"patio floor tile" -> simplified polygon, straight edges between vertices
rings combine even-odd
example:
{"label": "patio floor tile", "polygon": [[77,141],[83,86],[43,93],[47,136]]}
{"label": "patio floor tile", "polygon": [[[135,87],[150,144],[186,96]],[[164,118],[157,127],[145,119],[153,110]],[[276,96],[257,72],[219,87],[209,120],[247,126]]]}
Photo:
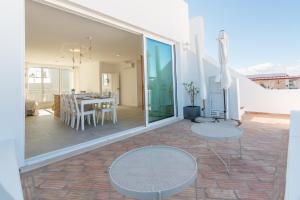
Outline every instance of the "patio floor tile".
{"label": "patio floor tile", "polygon": [[[26,200],[51,199],[78,200],[118,200],[123,198],[111,186],[108,179],[107,169],[111,165],[112,161],[122,154],[132,149],[149,145],[169,145],[184,149],[196,157],[199,157],[199,167],[197,191],[199,199],[239,199],[256,200],[265,199],[275,200],[284,198],[286,162],[287,154],[289,120],[287,116],[262,114],[246,114],[243,119],[242,127],[245,133],[242,140],[243,146],[243,159],[238,158],[238,143],[234,142],[226,143],[218,142],[211,144],[216,146],[218,151],[232,153],[231,172],[228,176],[219,160],[207,149],[205,141],[199,138],[190,131],[191,122],[184,120],[174,124],[109,145],[23,174],[21,176],[24,195]],[[195,199],[195,188],[191,187],[173,197],[167,200],[184,200]]]}

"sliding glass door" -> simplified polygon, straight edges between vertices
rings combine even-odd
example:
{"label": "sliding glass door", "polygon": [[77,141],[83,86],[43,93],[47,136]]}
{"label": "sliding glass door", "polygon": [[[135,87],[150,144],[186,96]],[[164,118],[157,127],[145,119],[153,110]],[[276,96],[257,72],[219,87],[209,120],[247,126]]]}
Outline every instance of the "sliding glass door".
{"label": "sliding glass door", "polygon": [[37,102],[41,102],[43,101],[42,86],[42,69],[37,67],[31,67],[33,68],[29,68],[27,72],[28,75],[25,77],[27,81],[26,82],[26,99],[34,100]]}
{"label": "sliding glass door", "polygon": [[147,63],[147,74],[148,96],[148,122],[150,123],[164,119],[174,116],[174,91],[173,68],[173,50],[171,45],[167,44],[154,40],[150,39],[146,39],[146,43]]}
{"label": "sliding glass door", "polygon": [[61,69],[61,75],[60,79],[61,81],[60,90],[60,94],[69,94],[74,87],[74,74],[72,69]]}
{"label": "sliding glass door", "polygon": [[53,68],[41,67],[28,67],[26,70],[26,78],[25,76],[26,81],[25,85],[26,91],[26,99],[30,100],[34,100],[39,106],[39,108],[46,108],[51,107],[54,99],[54,95],[57,94],[67,93],[71,93],[71,89],[73,88],[73,69],[65,69],[57,67],[57,68],[51,67]]}
{"label": "sliding glass door", "polygon": [[59,69],[51,68],[42,68],[43,76],[42,74],[43,86],[42,84],[43,90],[43,102],[47,103],[51,103],[50,106],[54,99],[53,95],[55,94],[59,94],[60,92],[60,76]]}

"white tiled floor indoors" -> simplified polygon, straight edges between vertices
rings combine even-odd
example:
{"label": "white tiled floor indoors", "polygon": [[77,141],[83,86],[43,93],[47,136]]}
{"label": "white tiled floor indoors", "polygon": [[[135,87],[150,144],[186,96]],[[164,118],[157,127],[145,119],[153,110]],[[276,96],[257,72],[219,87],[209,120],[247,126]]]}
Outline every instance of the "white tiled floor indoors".
{"label": "white tiled floor indoors", "polygon": [[119,106],[117,111],[118,115],[118,123],[115,125],[113,125],[112,121],[105,121],[103,128],[100,124],[95,127],[86,123],[85,127],[85,131],[77,131],[65,125],[60,119],[56,118],[51,114],[46,111],[40,112],[39,116],[26,117],[26,126],[25,149],[25,157],[28,158],[70,146],[88,141],[94,139],[106,136],[117,132],[122,131],[144,125],[144,113],[141,108],[131,107]]}

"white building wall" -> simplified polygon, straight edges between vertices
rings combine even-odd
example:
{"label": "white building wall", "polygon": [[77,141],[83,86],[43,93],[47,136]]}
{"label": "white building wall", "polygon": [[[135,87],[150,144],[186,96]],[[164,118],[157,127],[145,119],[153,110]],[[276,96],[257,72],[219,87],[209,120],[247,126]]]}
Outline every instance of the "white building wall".
{"label": "white building wall", "polygon": [[[197,64],[197,59],[196,48],[195,39],[196,35],[199,35],[201,39],[202,43],[201,42],[199,43],[203,46],[202,47],[198,49],[204,49],[205,44],[204,43],[204,20],[202,17],[198,17],[193,19],[190,21],[190,39],[188,54],[188,68],[184,69],[187,70],[186,74],[187,75],[183,77],[183,82],[189,82],[193,81],[197,87],[200,87],[201,82],[200,79],[200,72],[199,68]],[[190,105],[190,102],[189,97],[185,91],[185,105]],[[201,99],[200,95],[196,98],[195,103],[197,105],[201,105],[200,100],[201,102]],[[205,52],[201,51],[199,52],[202,55],[200,56],[204,56]]]}
{"label": "white building wall", "polygon": [[187,37],[186,32],[181,30],[188,30],[188,8],[187,3],[183,0],[150,0],[125,0],[127,1],[113,0],[70,0],[70,2],[83,6],[100,13],[119,20],[126,22],[126,23],[137,27],[141,27],[145,30],[168,38],[173,40],[182,41],[188,38]]}
{"label": "white building wall", "polygon": [[187,106],[186,98],[186,94],[182,83],[187,81],[190,73],[192,72],[190,71],[189,70],[190,66],[188,64],[188,52],[183,48],[185,48],[183,44],[181,43],[177,43],[176,46],[176,53],[181,56],[176,56],[176,61],[175,59],[176,65],[176,81],[177,95],[176,93],[177,99],[177,113],[179,118],[183,118],[183,108],[186,104]]}
{"label": "white building wall", "polygon": [[75,84],[79,86],[79,91],[76,92],[83,91],[85,91],[89,93],[99,93],[100,91],[100,78],[99,63],[84,63],[78,67],[78,73],[79,71],[78,78],[78,82],[79,83]]}
{"label": "white building wall", "polygon": [[[86,15],[88,10],[89,15],[93,18],[103,19],[105,21],[115,21],[115,25],[134,27],[138,29],[164,37],[175,41],[186,42],[189,36],[185,30],[188,30],[189,26],[188,5],[184,0],[142,0],[128,0],[124,1],[116,0],[68,0],[70,1],[62,0],[35,0],[35,1],[54,6],[58,8],[63,8],[67,7],[71,12],[75,12]],[[92,11],[93,15],[90,15],[90,11]],[[121,23],[125,21],[125,25]]]}
{"label": "white building wall", "polygon": [[[1,113],[0,122],[1,129],[0,134],[0,183],[4,190],[14,199],[19,200],[23,199],[18,167],[23,164],[24,149],[25,109],[24,92],[25,88],[24,79],[24,64],[25,35],[24,28],[24,2],[19,0],[12,0],[8,1],[0,1],[0,6],[2,9],[0,13],[0,23],[1,25],[0,40],[1,47],[0,52],[1,71],[0,76],[0,89],[1,93],[0,108]],[[0,199],[4,198],[0,193]]]}
{"label": "white building wall", "polygon": [[8,1],[0,1],[0,7],[4,8],[0,13],[0,22],[1,26],[0,39],[0,43],[2,47],[0,50],[1,71],[0,76],[0,83],[1,99],[0,108],[1,112],[0,123],[1,126],[0,141],[10,139],[16,140],[17,152],[19,156],[19,163],[22,164],[22,159],[21,157],[24,153],[24,147],[23,143],[24,139],[24,120],[25,113],[24,90],[25,86],[24,81],[24,48],[25,44],[24,37],[25,39],[24,26],[24,2],[19,0],[12,0]]}
{"label": "white building wall", "polygon": [[3,200],[10,199],[19,200],[23,200],[23,196],[21,183],[20,178],[18,165],[16,157],[16,153],[15,148],[14,141],[10,140],[11,141],[0,141],[0,162],[1,160],[0,169],[0,187],[3,188],[0,192],[0,199]]}
{"label": "white building wall", "polygon": [[123,66],[121,64],[121,78],[120,82],[121,90],[121,104],[126,106],[130,106],[137,107],[138,105],[138,100],[137,81],[137,68],[136,66],[132,68],[133,67]]}

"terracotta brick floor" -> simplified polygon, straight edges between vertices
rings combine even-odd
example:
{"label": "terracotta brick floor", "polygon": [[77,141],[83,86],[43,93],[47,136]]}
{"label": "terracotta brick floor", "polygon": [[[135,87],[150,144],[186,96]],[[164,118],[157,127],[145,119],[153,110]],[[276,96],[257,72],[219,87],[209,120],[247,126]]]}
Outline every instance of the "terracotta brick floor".
{"label": "terracotta brick floor", "polygon": [[[107,169],[115,158],[128,151],[134,148],[150,145],[167,145],[179,147],[191,153],[196,157],[199,157],[199,175],[197,192],[200,199],[251,199],[255,200],[266,199],[283,199],[284,195],[286,163],[288,139],[288,131],[289,121],[288,117],[275,115],[253,114],[248,114],[244,116],[242,128],[246,131],[243,137],[243,158],[239,159],[236,155],[238,147],[238,142],[222,143],[215,143],[218,151],[232,153],[232,170],[230,175],[226,174],[223,166],[211,152],[206,149],[205,142],[194,135],[190,130],[191,122],[187,121],[181,121],[175,124],[168,126],[119,142],[58,162],[22,175],[22,182],[24,191],[25,199],[29,200],[33,199],[90,200],[123,199],[120,195],[112,189],[109,183],[107,175]],[[192,187],[170,199],[185,200],[194,199],[194,187]]]}

